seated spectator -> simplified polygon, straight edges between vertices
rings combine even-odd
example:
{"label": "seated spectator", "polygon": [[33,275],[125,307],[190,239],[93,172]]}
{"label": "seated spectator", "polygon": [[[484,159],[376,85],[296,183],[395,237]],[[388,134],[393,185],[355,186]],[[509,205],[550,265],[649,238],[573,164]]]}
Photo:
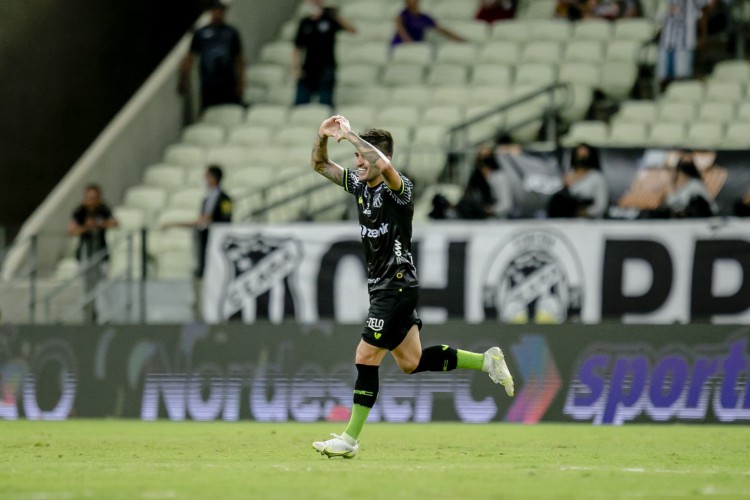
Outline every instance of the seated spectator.
{"label": "seated spectator", "polygon": [[491,24],[495,22],[514,18],[517,5],[517,0],[481,0],[480,7],[475,16],[477,20],[484,21]]}
{"label": "seated spectator", "polygon": [[672,217],[685,218],[692,218],[709,217],[717,214],[718,207],[708,191],[697,168],[689,154],[682,158],[676,167],[671,188],[666,197],[664,205]]}
{"label": "seated spectator", "polygon": [[492,148],[484,148],[479,151],[475,163],[475,167],[462,197],[456,207],[457,217],[464,219],[485,219],[494,217],[499,218],[506,217],[512,208],[512,194],[509,181],[502,172],[495,158]]}
{"label": "seated spectator", "polygon": [[550,198],[547,209],[549,218],[571,218],[575,217],[596,218],[603,217],[608,207],[609,199],[609,191],[604,177],[600,170],[599,155],[596,149],[586,144],[580,144],[572,150],[571,171],[563,177],[564,188],[556,193]]}
{"label": "seated spectator", "polygon": [[424,41],[427,31],[434,28],[440,33],[450,39],[456,41],[465,41],[462,37],[439,24],[434,18],[420,11],[419,4],[419,0],[405,0],[406,7],[397,17],[395,21],[396,25],[396,32],[392,41],[393,46],[403,43],[420,42]]}
{"label": "seated spectator", "polygon": [[640,0],[559,0],[557,5],[556,12],[557,17],[562,17],[574,21],[585,19],[595,19],[599,18],[612,20],[623,17],[636,17],[641,16],[643,11]]}
{"label": "seated spectator", "polygon": [[[96,184],[91,184],[85,187],[83,202],[73,213],[68,225],[68,234],[79,237],[79,242],[76,254],[78,260],[84,262],[94,257],[101,251],[106,251],[107,245],[105,234],[107,229],[118,227],[119,223],[103,200],[101,187]],[[107,260],[108,256],[104,255],[102,260]]]}

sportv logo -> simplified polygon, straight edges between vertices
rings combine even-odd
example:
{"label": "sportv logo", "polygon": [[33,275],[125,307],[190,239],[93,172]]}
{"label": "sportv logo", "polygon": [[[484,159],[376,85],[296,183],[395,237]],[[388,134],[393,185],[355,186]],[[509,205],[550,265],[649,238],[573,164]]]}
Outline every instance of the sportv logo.
{"label": "sportv logo", "polygon": [[750,360],[747,350],[748,337],[740,337],[726,344],[697,348],[692,355],[687,355],[692,350],[686,345],[675,345],[658,353],[649,353],[650,349],[642,344],[602,345],[594,348],[576,364],[573,379],[565,402],[564,413],[578,420],[593,419],[594,424],[621,424],[635,419],[645,413],[654,421],[681,420],[705,420],[710,408],[720,422],[750,421],[750,392],[748,388],[748,371]]}

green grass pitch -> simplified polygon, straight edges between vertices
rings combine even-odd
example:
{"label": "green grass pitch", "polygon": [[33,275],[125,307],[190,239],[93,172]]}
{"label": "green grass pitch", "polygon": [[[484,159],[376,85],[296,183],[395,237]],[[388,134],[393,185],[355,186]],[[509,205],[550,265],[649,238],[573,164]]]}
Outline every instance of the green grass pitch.
{"label": "green grass pitch", "polygon": [[359,456],[352,460],[327,459],[314,452],[310,442],[342,430],[340,424],[181,423],[91,420],[73,420],[65,422],[0,422],[0,499],[135,499],[360,498],[448,499],[519,498],[750,498],[750,427],[683,425],[632,425],[621,427],[597,427],[581,424],[558,425],[372,424],[364,429]]}

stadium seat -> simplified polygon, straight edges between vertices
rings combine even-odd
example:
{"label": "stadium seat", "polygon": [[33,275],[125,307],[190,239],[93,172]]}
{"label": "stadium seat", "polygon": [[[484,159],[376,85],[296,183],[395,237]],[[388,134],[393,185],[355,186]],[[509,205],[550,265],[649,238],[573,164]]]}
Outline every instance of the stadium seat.
{"label": "stadium seat", "polygon": [[177,189],[181,187],[185,184],[185,172],[184,167],[165,164],[156,164],[146,168],[144,175],[144,184],[150,186],[154,186],[163,188],[169,192]]}
{"label": "stadium seat", "polygon": [[565,61],[570,62],[580,62],[601,63],[604,58],[604,47],[602,42],[594,40],[573,40],[566,45],[564,57]]}
{"label": "stadium seat", "polygon": [[408,171],[411,177],[417,182],[421,182],[427,185],[435,183],[443,171],[446,163],[446,154],[433,151],[413,151],[409,154],[408,165]]}
{"label": "stadium seat", "polygon": [[609,127],[605,122],[595,121],[580,121],[572,124],[568,133],[562,138],[561,143],[566,147],[572,147],[581,143],[585,143],[597,146],[606,144],[609,133]]}
{"label": "stadium seat", "polygon": [[400,44],[394,47],[391,58],[393,63],[404,63],[422,66],[426,66],[432,63],[433,59],[433,52],[430,44],[424,42],[420,43]]}
{"label": "stadium seat", "polygon": [[616,61],[637,64],[640,56],[641,48],[641,43],[633,40],[620,40],[616,39],[608,42],[606,53],[606,60],[610,62]]}
{"label": "stadium seat", "polygon": [[572,34],[571,24],[568,20],[552,19],[542,19],[527,22],[530,26],[530,40],[542,40],[553,41],[559,43],[565,43],[570,39]]}
{"label": "stadium seat", "polygon": [[172,250],[160,252],[157,256],[157,277],[162,280],[181,279],[188,279],[192,278],[193,272],[195,266],[192,253],[188,251]]}
{"label": "stadium seat", "polygon": [[619,101],[627,98],[633,90],[638,74],[638,69],[635,64],[626,62],[608,61],[601,66],[601,79],[599,85],[600,90],[609,97]]}
{"label": "stadium seat", "polygon": [[620,121],[642,123],[651,123],[656,121],[659,113],[659,109],[656,103],[652,101],[647,101],[626,101],[622,103],[616,117],[616,119]]}
{"label": "stadium seat", "polygon": [[743,83],[734,81],[720,81],[710,80],[706,86],[706,99],[713,101],[726,101],[735,102],[743,100],[745,92]]}
{"label": "stadium seat", "polygon": [[529,0],[523,3],[519,2],[517,17],[530,20],[537,19],[548,19],[554,16],[555,12],[556,0]]}
{"label": "stadium seat", "polygon": [[204,148],[189,144],[180,143],[171,145],[166,148],[163,159],[165,163],[186,166],[186,167],[201,166],[205,166],[206,154]]}
{"label": "stadium seat", "polygon": [[375,108],[371,106],[361,105],[346,105],[337,107],[336,113],[346,117],[357,130],[369,128],[374,125],[376,112]]}
{"label": "stadium seat", "polygon": [[690,81],[678,81],[672,82],[666,90],[662,99],[669,101],[676,101],[694,103],[698,103],[703,100],[705,90],[702,82],[697,80],[692,80]]}
{"label": "stadium seat", "polygon": [[588,113],[593,101],[593,93],[592,86],[588,84],[574,83],[568,82],[569,84],[566,90],[558,94],[560,98],[564,97],[565,101],[559,101],[564,105],[559,115],[567,122],[572,122],[583,119]]}
{"label": "stadium seat", "polygon": [[750,122],[735,122],[728,125],[726,133],[720,145],[724,149],[746,149],[750,148]]}
{"label": "stadium seat", "polygon": [[475,86],[494,85],[505,87],[511,85],[513,81],[513,70],[511,66],[492,64],[480,64],[473,67],[471,79],[471,85]]}
{"label": "stadium seat", "polygon": [[740,121],[750,122],[750,101],[746,101],[741,103],[737,109],[737,119]]}
{"label": "stadium seat", "polygon": [[[314,138],[315,127],[299,125],[291,125],[290,125],[281,129],[275,134],[274,141],[274,145],[279,146],[294,146],[311,145]],[[323,119],[316,125],[319,126]]]}
{"label": "stadium seat", "polygon": [[197,217],[199,207],[193,207],[192,209],[188,208],[183,209],[179,208],[168,208],[161,212],[158,218],[157,227],[163,227],[169,224],[177,224],[194,221]]}
{"label": "stadium seat", "polygon": [[444,44],[438,47],[435,59],[436,63],[442,64],[451,63],[449,64],[470,65],[478,58],[478,46],[471,44],[449,43],[451,44]]}
{"label": "stadium seat", "polygon": [[689,126],[684,146],[691,148],[699,148],[714,149],[722,143],[724,132],[724,125],[720,123],[702,123],[698,122]]}
{"label": "stadium seat", "polygon": [[714,81],[741,82],[750,82],[750,63],[743,60],[729,60],[719,62],[716,64],[710,78]]}
{"label": "stadium seat", "polygon": [[288,80],[290,73],[289,68],[278,64],[267,63],[251,64],[245,71],[246,81],[249,86],[258,85],[265,87],[269,87],[283,83]]}
{"label": "stadium seat", "polygon": [[53,280],[66,281],[73,279],[78,274],[80,267],[78,260],[74,258],[62,258],[57,264],[53,276]]}
{"label": "stadium seat", "polygon": [[270,63],[290,67],[292,63],[292,55],[294,47],[293,42],[281,41],[265,44],[261,49],[260,60],[264,63]]}
{"label": "stadium seat", "polygon": [[309,143],[310,132],[308,128],[307,135],[307,141],[289,145],[288,147],[285,147],[282,159],[282,167],[297,168],[296,172],[306,172],[306,169],[309,168],[311,156],[311,148]]}
{"label": "stadium seat", "polygon": [[523,63],[516,68],[515,85],[532,84],[540,87],[550,85],[556,81],[556,66],[552,64],[536,63]]}
{"label": "stadium seat", "polygon": [[299,24],[297,19],[291,19],[283,24],[279,31],[277,38],[278,41],[284,41],[291,42],[295,39],[298,29]]}
{"label": "stadium seat", "polygon": [[366,42],[358,44],[339,44],[336,48],[336,58],[338,63],[342,65],[349,64],[372,64],[382,66],[390,62],[390,57],[389,44],[378,41],[379,42]]}
{"label": "stadium seat", "polygon": [[409,107],[401,105],[402,106],[389,106],[382,109],[377,113],[376,123],[385,123],[410,127],[417,126],[420,122],[420,112],[418,107]]}
{"label": "stadium seat", "polygon": [[422,82],[424,75],[424,68],[418,65],[401,63],[395,63],[387,66],[382,76],[382,82],[386,85],[392,86],[409,85],[414,85]]}
{"label": "stadium seat", "polygon": [[443,87],[434,87],[433,99],[434,105],[462,105],[467,103],[471,95],[476,90],[463,86],[447,86]]}
{"label": "stadium seat", "polygon": [[431,88],[421,85],[416,86],[406,86],[394,87],[391,98],[389,101],[392,104],[426,107],[432,103],[433,96],[433,92]]}
{"label": "stadium seat", "polygon": [[494,41],[484,45],[480,52],[476,63],[489,64],[515,65],[521,61],[522,45],[514,41]]}
{"label": "stadium seat", "polygon": [[493,40],[499,40],[526,43],[529,39],[529,31],[530,27],[527,22],[516,20],[510,20],[496,23],[492,26],[490,38]]}
{"label": "stadium seat", "polygon": [[145,214],[143,210],[139,208],[131,206],[115,206],[112,213],[119,223],[119,229],[130,230],[137,230],[143,228],[145,225]]}
{"label": "stadium seat", "polygon": [[618,39],[623,39],[634,40],[640,42],[644,42],[651,39],[654,35],[654,23],[650,19],[644,18],[626,18],[615,21],[614,37]]}
{"label": "stadium seat", "polygon": [[437,19],[443,20],[452,27],[451,21],[472,21],[474,14],[474,9],[465,2],[458,1],[442,1],[429,11],[429,12],[434,14]]}
{"label": "stadium seat", "polygon": [[222,167],[230,167],[233,165],[248,163],[251,159],[251,155],[249,149],[241,146],[228,145],[209,148],[207,156],[207,162],[211,164],[217,164]]}
{"label": "stadium seat", "polygon": [[595,40],[603,42],[609,41],[613,34],[612,24],[608,21],[601,19],[585,19],[574,24],[574,33],[573,38],[577,40]]}
{"label": "stadium seat", "polygon": [[413,149],[417,149],[421,146],[440,147],[446,147],[448,143],[447,138],[447,126],[443,125],[426,125],[416,129],[412,145]]}
{"label": "stadium seat", "polygon": [[[384,16],[384,12],[379,8],[374,8],[372,1],[358,0],[344,2],[341,8],[341,16],[355,23],[363,23],[382,20]],[[392,11],[387,14],[394,14]]]}
{"label": "stadium seat", "polygon": [[685,142],[686,132],[684,123],[664,122],[656,122],[651,128],[650,135],[647,141],[647,145],[655,147],[681,147]]}
{"label": "stadium seat", "polygon": [[208,147],[220,145],[224,143],[226,134],[222,126],[204,123],[198,123],[184,128],[182,134],[182,143],[191,144],[203,147]]}
{"label": "stadium seat", "polygon": [[473,20],[467,21],[454,21],[450,23],[449,29],[460,36],[469,43],[475,43],[480,44],[485,42],[488,40],[490,33],[490,28],[486,22]]}
{"label": "stadium seat", "polygon": [[338,68],[336,76],[337,83],[343,85],[358,85],[364,82],[368,83],[377,81],[379,75],[381,71],[380,67],[369,64],[347,64]]}
{"label": "stadium seat", "polygon": [[688,123],[693,121],[696,115],[696,108],[693,103],[685,102],[680,102],[662,101],[659,106],[659,116],[658,120],[662,122],[681,122]]}
{"label": "stadium seat", "polygon": [[426,81],[427,85],[434,86],[465,85],[468,79],[468,72],[467,67],[454,64],[436,64],[431,66]]}
{"label": "stadium seat", "polygon": [[296,87],[293,85],[279,85],[268,89],[266,97],[266,103],[275,105],[288,106],[294,102],[296,93]]}
{"label": "stadium seat", "polygon": [[194,188],[206,185],[205,182],[206,167],[188,167],[186,171],[186,177],[185,188]]}
{"label": "stadium seat", "polygon": [[356,27],[357,33],[353,34],[343,31],[339,32],[339,38],[338,43],[344,44],[351,43],[360,43],[372,41],[376,41],[382,43],[388,43],[393,36],[393,19],[381,20],[377,21],[371,21],[364,23],[357,23]]}
{"label": "stadium seat", "polygon": [[390,89],[388,88],[376,85],[366,85],[344,86],[343,85],[336,88],[336,103],[342,105],[363,105],[367,104],[375,106],[380,106],[384,102],[389,102],[390,96]]}
{"label": "stadium seat", "polygon": [[644,123],[614,121],[610,127],[610,133],[606,142],[607,146],[620,147],[641,147],[647,143],[648,133],[648,125]]}
{"label": "stadium seat", "polygon": [[294,125],[300,125],[314,127],[319,126],[324,120],[332,115],[332,111],[329,106],[321,104],[308,104],[304,105],[295,106],[291,111],[289,115],[289,124]]}
{"label": "stadium seat", "polygon": [[593,88],[598,86],[601,78],[600,67],[594,64],[582,62],[566,62],[561,65],[559,69],[559,81],[586,85]]}
{"label": "stadium seat", "polygon": [[443,126],[448,125],[455,125],[462,121],[464,117],[463,106],[457,106],[432,106],[426,109],[425,110],[420,121],[428,126],[431,125]]}
{"label": "stadium seat", "polygon": [[[259,167],[254,167],[243,168],[233,171],[231,177],[227,179],[228,183],[242,187],[253,189],[259,189],[270,185],[275,175],[274,169],[267,167]],[[307,155],[309,160],[309,152],[308,150]]]}
{"label": "stadium seat", "polygon": [[231,131],[229,136],[228,145],[243,146],[268,145],[272,140],[274,131],[271,127],[255,125],[242,125]]}
{"label": "stadium seat", "polygon": [[196,211],[200,209],[202,201],[206,194],[204,189],[196,187],[187,187],[173,192],[169,198],[168,208],[173,209],[192,209]]}
{"label": "stadium seat", "polygon": [[734,103],[728,102],[713,102],[710,101],[700,104],[698,115],[698,122],[719,123],[725,123],[733,121],[735,116],[736,106]]}
{"label": "stadium seat", "polygon": [[129,207],[139,208],[144,211],[146,224],[149,225],[157,213],[166,206],[167,200],[167,192],[163,188],[151,186],[145,186],[141,185],[128,188],[125,194],[124,200],[124,204]]}
{"label": "stadium seat", "polygon": [[204,113],[202,119],[204,123],[212,124],[221,126],[226,129],[230,129],[242,123],[245,117],[245,111],[244,106],[232,104],[223,104],[208,108]]}
{"label": "stadium seat", "polygon": [[562,51],[562,47],[558,42],[550,41],[533,41],[526,45],[523,50],[521,60],[523,64],[534,63],[541,63],[556,64],[561,61]]}
{"label": "stadium seat", "polygon": [[287,105],[257,104],[251,107],[247,113],[246,123],[251,125],[267,127],[270,126],[277,126],[286,125],[289,111],[288,102]]}

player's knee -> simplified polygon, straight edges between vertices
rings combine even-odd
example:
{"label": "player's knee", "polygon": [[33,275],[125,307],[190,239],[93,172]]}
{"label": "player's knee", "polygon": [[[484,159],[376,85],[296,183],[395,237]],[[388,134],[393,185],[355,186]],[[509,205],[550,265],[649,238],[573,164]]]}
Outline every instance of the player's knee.
{"label": "player's knee", "polygon": [[408,359],[403,359],[399,360],[398,364],[402,371],[406,374],[410,374],[414,372],[417,368],[419,364],[419,358],[410,358]]}

